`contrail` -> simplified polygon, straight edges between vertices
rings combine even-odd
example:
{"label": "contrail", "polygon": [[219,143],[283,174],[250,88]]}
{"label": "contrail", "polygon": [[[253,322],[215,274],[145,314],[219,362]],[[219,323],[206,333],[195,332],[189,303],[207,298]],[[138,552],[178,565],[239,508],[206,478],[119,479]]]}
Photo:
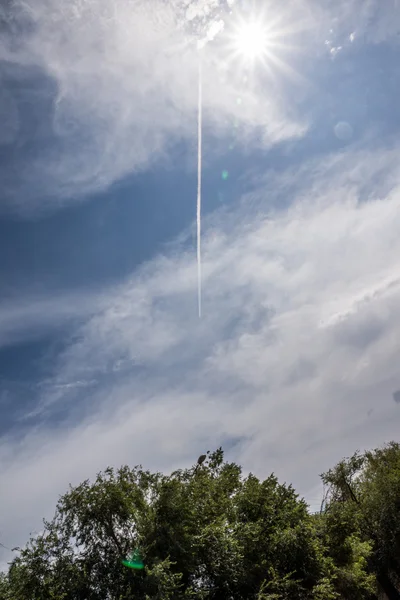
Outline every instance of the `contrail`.
{"label": "contrail", "polygon": [[198,90],[198,158],[197,181],[197,264],[198,286],[198,313],[200,319],[201,317],[201,302],[202,298],[201,289],[201,195],[202,173],[202,69],[201,58],[199,54]]}

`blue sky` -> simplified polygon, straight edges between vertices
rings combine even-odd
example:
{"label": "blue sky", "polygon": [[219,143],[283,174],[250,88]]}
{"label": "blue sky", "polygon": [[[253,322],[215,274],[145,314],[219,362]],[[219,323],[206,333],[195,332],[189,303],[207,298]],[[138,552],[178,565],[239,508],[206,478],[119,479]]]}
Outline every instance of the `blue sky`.
{"label": "blue sky", "polygon": [[[263,2],[203,0],[144,1],[110,0],[28,0],[0,10],[0,457],[0,542],[9,547],[20,544],[52,514],[58,494],[109,465],[134,464],[165,470],[192,464],[201,452],[223,445],[229,457],[262,477],[273,471],[283,480],[291,481],[316,509],[320,494],[318,475],[346,454],[397,438],[400,413],[392,394],[400,388],[398,357],[400,342],[400,266],[399,69],[400,9],[394,0],[379,4],[377,0]],[[195,244],[198,40],[203,41],[203,316],[198,318]],[[231,31],[251,17],[264,22],[272,35],[268,53],[249,64],[235,50]],[[0,558],[3,564],[12,555],[3,548]]]}

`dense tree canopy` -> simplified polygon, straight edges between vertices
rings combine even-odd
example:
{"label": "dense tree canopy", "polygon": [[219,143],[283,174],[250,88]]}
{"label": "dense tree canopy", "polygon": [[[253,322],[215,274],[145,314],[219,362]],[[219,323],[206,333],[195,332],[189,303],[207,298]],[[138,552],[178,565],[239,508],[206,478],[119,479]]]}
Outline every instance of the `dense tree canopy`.
{"label": "dense tree canopy", "polygon": [[383,448],[361,454],[357,453],[350,458],[342,461],[335,467],[322,476],[324,484],[328,486],[324,514],[324,525],[330,552],[337,564],[345,564],[347,556],[351,555],[353,540],[357,540],[359,548],[370,548],[365,556],[368,566],[368,571],[373,574],[379,588],[391,600],[400,600],[399,584],[400,568],[400,445],[393,442]]}
{"label": "dense tree canopy", "polygon": [[[400,447],[393,443],[386,447],[341,461],[336,467],[322,476],[327,491],[321,515],[310,515],[306,504],[290,486],[280,484],[274,474],[263,481],[251,474],[244,478],[238,465],[225,462],[222,450],[218,450],[192,469],[180,470],[168,475],[125,466],[116,471],[110,468],[99,474],[94,482],[86,481],[60,497],[53,520],[45,523],[42,534],[30,540],[13,561],[7,573],[0,577],[0,600],[177,600],[181,599],[206,600],[328,600],[341,599],[367,600],[376,598],[380,588],[392,600],[400,600],[397,577],[400,561]],[[130,570],[121,562],[137,548],[144,563],[144,569]]]}

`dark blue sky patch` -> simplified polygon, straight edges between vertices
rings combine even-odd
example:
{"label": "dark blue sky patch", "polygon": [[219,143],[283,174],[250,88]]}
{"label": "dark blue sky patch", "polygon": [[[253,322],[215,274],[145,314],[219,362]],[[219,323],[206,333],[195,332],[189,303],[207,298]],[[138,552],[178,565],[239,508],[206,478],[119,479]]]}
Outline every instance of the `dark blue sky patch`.
{"label": "dark blue sky patch", "polygon": [[59,340],[54,334],[31,342],[17,344],[11,347],[0,348],[0,388],[1,392],[0,399],[1,404],[0,435],[11,431],[15,426],[20,426],[30,412],[34,410],[40,397],[40,391],[39,382],[50,375],[54,357],[59,350]]}

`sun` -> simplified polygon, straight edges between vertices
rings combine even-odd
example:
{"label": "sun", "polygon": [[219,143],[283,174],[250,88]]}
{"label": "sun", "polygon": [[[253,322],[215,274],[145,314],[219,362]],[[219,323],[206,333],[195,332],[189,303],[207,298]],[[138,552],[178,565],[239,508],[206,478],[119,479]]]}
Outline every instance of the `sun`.
{"label": "sun", "polygon": [[276,12],[272,15],[265,9],[261,10],[247,11],[241,14],[232,15],[232,19],[228,22],[226,27],[225,44],[226,60],[228,64],[232,64],[239,71],[249,73],[258,71],[258,67],[262,67],[263,72],[268,72],[269,76],[275,78],[280,70],[290,77],[297,78],[297,75],[284,59],[288,52],[298,51],[294,42],[294,36],[302,31],[303,25],[300,18],[296,24],[285,12]]}
{"label": "sun", "polygon": [[253,61],[257,58],[263,57],[268,52],[268,34],[265,26],[261,23],[254,21],[241,23],[234,35],[234,44],[237,54],[248,60]]}
{"label": "sun", "polygon": [[[310,85],[297,67],[300,63],[299,58],[303,51],[303,42],[305,34],[311,25],[306,14],[304,18],[300,3],[298,10],[289,12],[286,8],[278,8],[269,11],[271,0],[246,0],[246,9],[239,9],[226,14],[222,33],[214,41],[207,45],[210,58],[216,66],[221,82],[231,81],[236,87],[231,89],[240,90],[240,97],[236,98],[238,105],[242,105],[247,93],[275,93],[280,93],[288,80],[300,86]],[[297,4],[297,0],[289,1],[290,6]]]}
{"label": "sun", "polygon": [[265,63],[275,50],[276,43],[280,33],[278,28],[276,19],[268,18],[265,12],[263,11],[257,13],[253,12],[246,15],[237,15],[231,22],[227,38],[232,58],[240,63],[255,66],[257,62]]}

